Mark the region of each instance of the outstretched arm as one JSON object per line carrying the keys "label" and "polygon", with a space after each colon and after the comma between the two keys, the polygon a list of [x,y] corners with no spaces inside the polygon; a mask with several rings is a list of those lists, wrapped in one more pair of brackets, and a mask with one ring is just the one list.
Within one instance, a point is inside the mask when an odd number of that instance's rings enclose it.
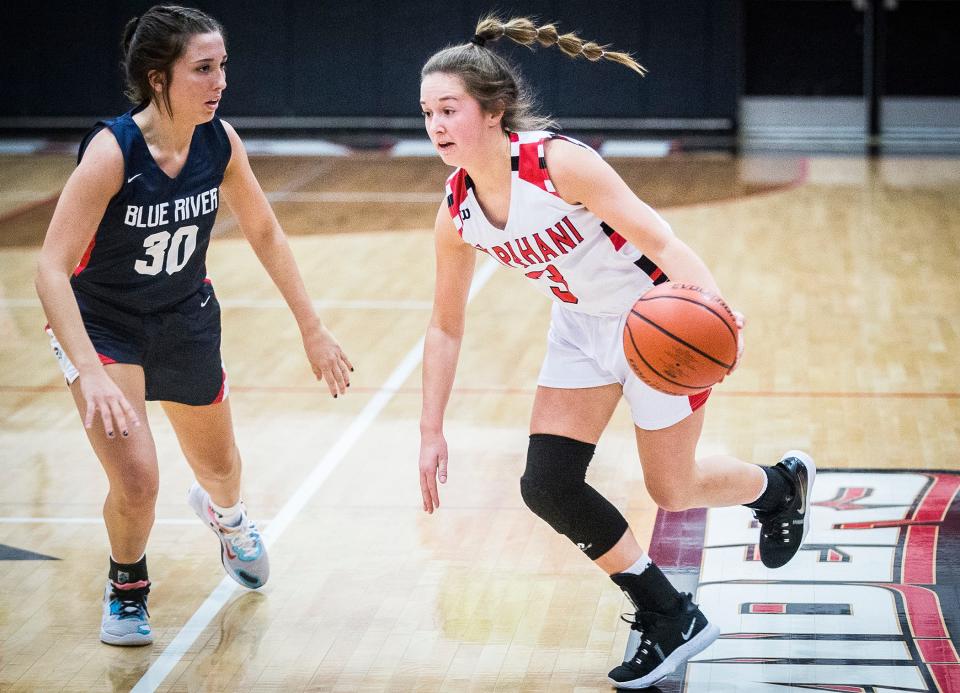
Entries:
{"label": "outstretched arm", "polygon": [[244,235],[291,310],[300,329],[305,351],[317,379],[325,379],[332,395],[336,397],[346,392],[353,367],[334,335],[324,326],[313,306],[285,235],[250,166],[243,144],[236,132],[228,123],[222,121],[232,145],[232,155],[221,187]]}
{"label": "outstretched arm", "polygon": [[424,510],[429,513],[440,506],[436,479],[445,484],[447,476],[447,446],[443,432],[443,417],[453,385],[464,330],[466,306],[475,265],[475,250],[460,239],[444,203],[440,205],[435,224],[436,278],[433,311],[425,339],[423,365],[423,404],[421,417],[420,482]]}
{"label": "outstretched arm", "polygon": [[79,373],[79,387],[84,403],[84,426],[91,429],[96,413],[100,416],[107,438],[113,438],[115,431],[128,435],[128,425],[139,425],[138,417],[127,399],[106,372],[84,327],[79,308],[70,283],[70,278],[95,233],[110,200],[121,187],[124,170],[123,155],[113,135],[105,128],[93,138],[78,166],[70,176],[58,201],[39,256],[35,285],[49,323],[59,343]]}

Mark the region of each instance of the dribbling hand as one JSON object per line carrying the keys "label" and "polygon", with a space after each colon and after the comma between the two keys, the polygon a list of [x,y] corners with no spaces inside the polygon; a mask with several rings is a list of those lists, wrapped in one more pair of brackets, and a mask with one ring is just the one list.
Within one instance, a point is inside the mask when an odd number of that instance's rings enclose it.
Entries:
{"label": "dribbling hand", "polygon": [[746,321],[745,316],[740,312],[732,309],[732,312],[738,328],[737,337],[737,353],[735,362],[728,372],[728,374],[733,372],[738,367],[741,360],[744,348],[743,331]]}
{"label": "dribbling hand", "polygon": [[336,398],[341,394],[345,394],[347,389],[350,385],[350,374],[354,368],[335,337],[325,326],[321,325],[316,329],[303,335],[304,348],[317,380],[325,380],[332,396]]}
{"label": "dribbling hand", "polygon": [[80,394],[84,401],[84,428],[90,430],[93,426],[95,416],[99,413],[107,439],[113,439],[117,430],[124,437],[128,437],[130,425],[140,427],[140,422],[137,414],[121,390],[102,367],[101,368],[90,373],[84,373],[79,380]]}
{"label": "dribbling hand", "polygon": [[422,435],[419,464],[420,484],[423,501],[423,508],[425,512],[432,514],[435,509],[440,507],[437,483],[438,478],[441,484],[446,482],[447,476],[448,451],[446,441],[442,433],[438,434]]}

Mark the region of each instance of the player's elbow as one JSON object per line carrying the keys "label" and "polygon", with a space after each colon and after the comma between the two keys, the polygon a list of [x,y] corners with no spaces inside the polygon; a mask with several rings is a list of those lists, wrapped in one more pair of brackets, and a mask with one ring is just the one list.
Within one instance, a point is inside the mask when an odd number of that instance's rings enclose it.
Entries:
{"label": "player's elbow", "polygon": [[34,286],[37,293],[41,298],[47,293],[48,287],[59,278],[62,280],[70,274],[65,271],[47,258],[42,255],[37,262],[34,278]]}
{"label": "player's elbow", "polygon": [[463,337],[465,329],[465,321],[462,319],[458,320],[435,315],[431,318],[430,329],[437,335],[449,340],[461,341]]}

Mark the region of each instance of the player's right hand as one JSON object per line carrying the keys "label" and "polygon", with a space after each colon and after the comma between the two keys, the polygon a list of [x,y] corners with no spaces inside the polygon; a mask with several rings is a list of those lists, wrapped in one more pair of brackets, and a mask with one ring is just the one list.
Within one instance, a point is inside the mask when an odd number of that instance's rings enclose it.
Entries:
{"label": "player's right hand", "polygon": [[93,428],[95,416],[99,414],[107,438],[113,439],[118,431],[124,438],[129,435],[130,426],[140,426],[139,417],[119,387],[102,368],[83,373],[79,379],[80,393],[85,403],[84,414],[84,428],[89,429]]}
{"label": "player's right hand", "polygon": [[423,501],[423,509],[428,513],[432,514],[435,509],[440,507],[437,482],[445,483],[447,478],[448,449],[446,441],[442,433],[435,434],[422,434],[421,441],[419,465],[420,484]]}
{"label": "player's right hand", "polygon": [[736,310],[732,310],[733,315],[738,329],[737,332],[737,354],[733,366],[729,369],[728,374],[732,373],[739,365],[741,360],[744,348],[743,331],[745,327],[746,321],[744,314]]}

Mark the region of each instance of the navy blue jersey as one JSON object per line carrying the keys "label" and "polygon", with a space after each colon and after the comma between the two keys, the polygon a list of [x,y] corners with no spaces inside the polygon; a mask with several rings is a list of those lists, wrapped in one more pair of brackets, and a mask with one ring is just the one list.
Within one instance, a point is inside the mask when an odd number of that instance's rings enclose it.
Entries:
{"label": "navy blue jersey", "polygon": [[94,236],[71,280],[73,288],[133,313],[145,314],[166,309],[198,291],[206,277],[205,256],[219,205],[219,190],[231,153],[231,145],[222,123],[216,118],[195,128],[186,162],[176,178],[168,177],[154,160],[140,129],[132,117],[135,110],[114,119],[99,122],[80,144],[78,163],[91,139],[103,128],[108,128],[119,144],[124,160],[123,186],[110,201]]}

